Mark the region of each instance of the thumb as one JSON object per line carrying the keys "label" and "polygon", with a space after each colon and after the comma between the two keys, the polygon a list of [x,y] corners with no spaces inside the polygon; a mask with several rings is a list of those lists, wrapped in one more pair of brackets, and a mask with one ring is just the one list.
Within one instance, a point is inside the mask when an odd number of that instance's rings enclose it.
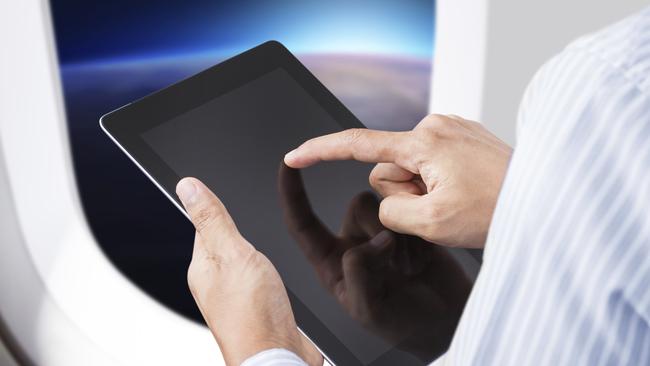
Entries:
{"label": "thumb", "polygon": [[386,197],[380,204],[379,217],[382,224],[386,227],[398,233],[413,235],[418,236],[426,240],[431,241],[431,229],[434,224],[430,213],[433,210],[432,203],[428,195],[419,195],[403,192]]}
{"label": "thumb", "polygon": [[222,202],[201,182],[195,178],[184,178],[177,185],[176,192],[184,206],[198,234],[202,238],[206,249],[217,249],[216,246],[219,245],[219,251],[228,250],[222,247],[221,243],[226,242],[233,243],[237,241],[231,239],[241,239],[241,236],[236,227],[232,219]]}

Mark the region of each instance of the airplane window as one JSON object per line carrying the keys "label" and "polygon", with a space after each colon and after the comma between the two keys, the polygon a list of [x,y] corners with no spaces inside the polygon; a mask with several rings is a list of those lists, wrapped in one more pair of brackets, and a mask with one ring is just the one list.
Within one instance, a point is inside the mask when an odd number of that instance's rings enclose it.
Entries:
{"label": "airplane window", "polygon": [[118,0],[92,2],[81,0],[50,0],[76,177],[84,210],[94,235],[105,254],[120,271],[151,296],[182,315],[202,321],[185,283],[193,239],[193,229],[185,218],[100,130],[98,120],[102,114],[172,83],[269,39],[275,39],[286,45],[368,127],[395,130],[411,129],[427,112],[433,48],[434,4],[432,0],[400,1],[396,0],[324,1],[313,0],[185,1],[161,0],[153,2]]}

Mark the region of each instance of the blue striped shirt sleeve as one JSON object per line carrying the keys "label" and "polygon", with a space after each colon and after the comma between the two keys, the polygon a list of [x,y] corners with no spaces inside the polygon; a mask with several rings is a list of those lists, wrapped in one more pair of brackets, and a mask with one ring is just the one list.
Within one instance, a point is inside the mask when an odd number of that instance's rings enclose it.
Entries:
{"label": "blue striped shirt sleeve", "polygon": [[647,207],[650,196],[650,123],[650,11],[645,11],[603,31],[579,40],[543,67],[529,87],[523,102],[519,119],[517,144],[493,219],[480,275],[469,300],[447,356],[447,364],[481,365],[649,365],[650,333],[650,214]]}

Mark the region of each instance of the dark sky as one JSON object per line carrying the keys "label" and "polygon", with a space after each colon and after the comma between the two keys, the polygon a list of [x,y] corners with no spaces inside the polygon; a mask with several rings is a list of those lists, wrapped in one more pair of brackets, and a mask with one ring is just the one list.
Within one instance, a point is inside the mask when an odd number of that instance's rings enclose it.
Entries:
{"label": "dark sky", "polygon": [[397,54],[427,58],[432,54],[434,6],[433,1],[421,0],[245,0],[235,1],[179,0],[122,0],[100,1],[78,0],[51,0],[51,7],[54,18],[59,56],[62,63],[181,55],[202,52],[212,52],[230,55],[271,39],[279,40],[295,52],[341,52]]}

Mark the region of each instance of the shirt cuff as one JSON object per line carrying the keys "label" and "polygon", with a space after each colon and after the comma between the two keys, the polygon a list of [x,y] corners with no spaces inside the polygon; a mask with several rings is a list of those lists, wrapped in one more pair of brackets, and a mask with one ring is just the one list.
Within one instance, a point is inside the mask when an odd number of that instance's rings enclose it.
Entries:
{"label": "shirt cuff", "polygon": [[278,366],[282,365],[293,366],[307,366],[307,364],[298,356],[294,353],[285,349],[274,348],[262,351],[250,357],[243,362],[240,366]]}

